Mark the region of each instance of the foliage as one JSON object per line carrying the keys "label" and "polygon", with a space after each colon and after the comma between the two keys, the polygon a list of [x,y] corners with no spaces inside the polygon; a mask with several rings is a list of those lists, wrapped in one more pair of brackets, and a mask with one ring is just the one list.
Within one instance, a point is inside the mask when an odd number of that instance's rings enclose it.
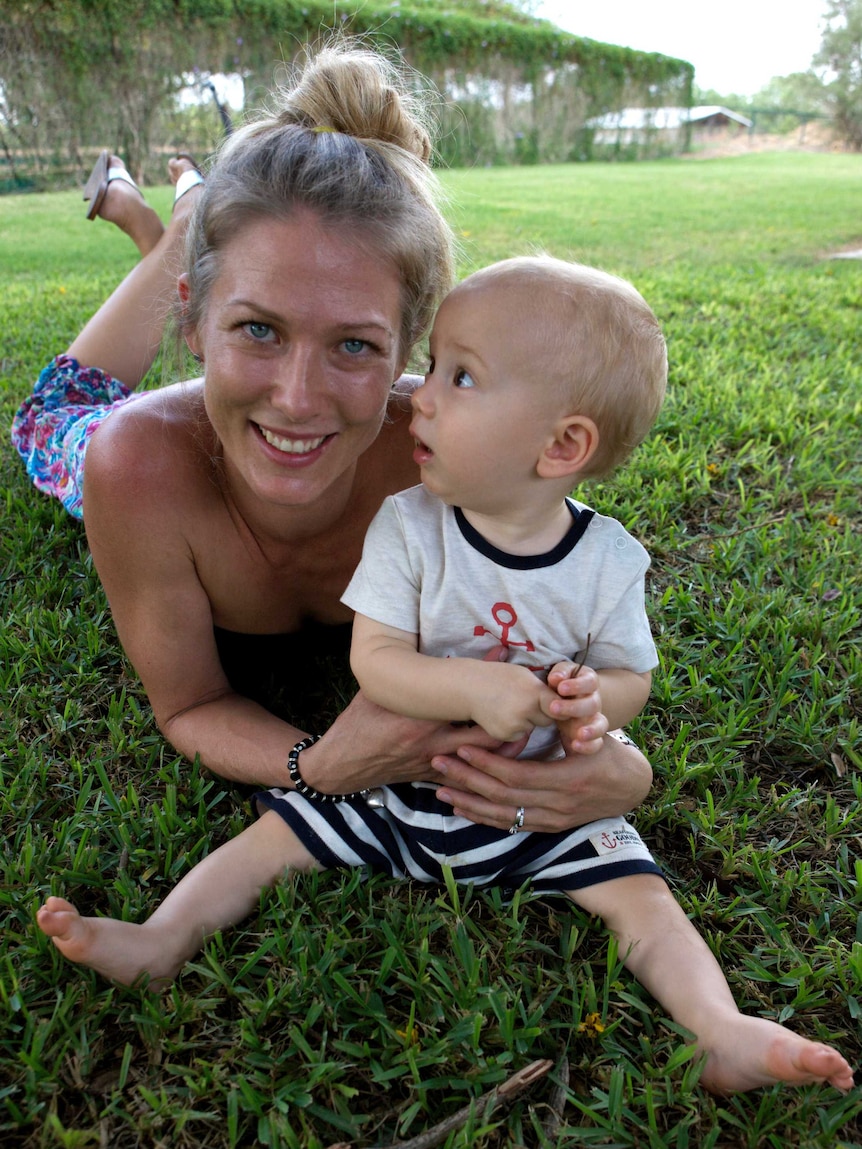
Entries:
{"label": "foliage", "polygon": [[753,95],[722,94],[714,90],[694,88],[693,104],[720,105],[751,118],[754,132],[786,133],[803,128],[808,122],[832,118],[828,85],[814,69],[807,71],[774,77]]}
{"label": "foliage", "polygon": [[862,150],[862,0],[829,0],[825,15],[825,27],[820,49],[814,62],[827,68],[828,97],[840,136],[855,150]]}
{"label": "foliage", "polygon": [[[661,93],[673,92],[673,102],[687,101],[693,69],[682,61],[580,39],[529,17],[507,3],[462,0],[442,6],[422,0],[391,4],[361,0],[47,0],[0,0],[0,142],[10,182],[44,187],[57,177],[80,179],[97,147],[109,146],[123,155],[136,177],[147,175],[155,148],[177,146],[165,120],[188,77],[224,72],[241,74],[252,105],[271,88],[273,67],[281,57],[289,63],[304,42],[334,30],[364,36],[384,46],[399,45],[412,65],[436,81],[445,98],[442,157],[483,163],[515,158],[524,135],[533,132],[537,159],[567,159],[571,134],[591,115],[638,97],[661,102]],[[218,143],[219,125],[215,118],[206,151]],[[476,88],[482,89],[489,102],[477,108]]]}
{"label": "foliage", "polygon": [[[339,1140],[366,1147],[414,1136],[535,1057],[567,1055],[572,1068],[563,1127],[554,1139],[541,1133],[552,1085],[450,1137],[449,1149],[498,1149],[514,1145],[829,1149],[862,1143],[861,1097],[813,1087],[716,1099],[703,1093],[679,1032],[623,970],[599,925],[563,901],[446,890],[332,874],[305,877],[262,896],[259,914],[208,946],[165,997],[111,987],[63,963],[33,928],[33,912],[48,891],[76,897],[87,912],[146,916],[187,868],[247,822],[246,795],[179,760],[156,732],[145,698],[118,646],[81,528],[32,488],[6,439],[0,447],[3,507],[0,656],[0,907],[0,1143],[10,1148],[103,1145],[116,1149],[270,1146],[316,1149]],[[742,1006],[838,1044],[854,1065],[862,1054],[862,958],[858,846],[862,801],[860,726],[860,456],[859,263],[821,258],[826,251],[862,244],[857,205],[861,160],[853,155],[758,155],[732,160],[458,171],[444,174],[464,249],[464,269],[540,246],[632,278],[654,307],[669,337],[672,384],[658,427],[619,476],[583,496],[624,521],[653,553],[649,607],[662,659],[648,711],[633,729],[655,766],[657,785],[636,818],[686,909],[725,969]],[[3,349],[0,406],[5,424],[47,356],[63,348],[132,260],[129,241],[108,224],[85,225],[77,193],[6,197],[0,229]],[[156,188],[147,197],[167,214],[171,189]]]}

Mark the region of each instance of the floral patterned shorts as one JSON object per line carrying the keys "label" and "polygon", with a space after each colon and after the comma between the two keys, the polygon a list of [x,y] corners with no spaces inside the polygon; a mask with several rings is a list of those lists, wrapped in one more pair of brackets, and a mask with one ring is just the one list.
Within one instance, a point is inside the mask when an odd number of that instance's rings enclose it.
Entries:
{"label": "floral patterned shorts", "polygon": [[59,499],[69,514],[79,519],[83,518],[82,503],[84,459],[89,436],[115,409],[145,393],[132,391],[122,383],[98,368],[80,366],[77,360],[67,355],[60,355],[42,371],[31,395],[20,407],[13,419],[11,437],[36,488]]}

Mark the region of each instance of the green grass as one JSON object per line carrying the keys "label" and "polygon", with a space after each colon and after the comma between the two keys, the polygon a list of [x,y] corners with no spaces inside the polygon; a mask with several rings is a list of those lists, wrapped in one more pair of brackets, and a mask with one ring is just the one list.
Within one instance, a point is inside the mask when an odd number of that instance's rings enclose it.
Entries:
{"label": "green grass", "polygon": [[[862,1145],[862,1094],[811,1088],[714,1099],[702,1091],[674,1026],[622,969],[601,927],[561,901],[442,889],[330,874],[300,878],[263,897],[258,916],[210,944],[163,999],[117,989],[63,963],[33,929],[33,912],[47,892],[73,893],[87,911],[144,916],[191,865],[247,822],[243,795],[181,761],[159,737],[134,676],[119,650],[80,527],[27,486],[18,458],[3,444],[0,466],[4,503],[0,661],[0,806],[4,844],[0,857],[0,1142],[5,1146],[325,1146],[342,1139],[364,1147],[415,1136],[535,1058],[569,1056],[571,1077],[563,1129],[551,1140],[542,1135],[551,1083],[449,1135],[448,1146],[821,1147]],[[648,602],[662,659],[650,706],[633,730],[656,767],[656,787],[636,818],[686,909],[721,961],[741,1006],[835,1043],[858,1064],[862,1011],[860,656],[860,482],[862,262],[823,260],[824,252],[862,244],[858,194],[862,157],[761,154],[734,160],[452,172],[445,176],[468,267],[540,247],[622,273],[644,292],[666,328],[671,356],[670,394],[655,433],[620,475],[583,495],[626,523],[654,554]],[[129,243],[103,224],[87,225],[76,194],[4,198],[0,217],[2,413],[5,424],[47,357],[60,350],[132,260]],[[577,1028],[588,1013],[599,1013],[605,1028],[593,1038]],[[167,211],[167,188],[147,193]]]}

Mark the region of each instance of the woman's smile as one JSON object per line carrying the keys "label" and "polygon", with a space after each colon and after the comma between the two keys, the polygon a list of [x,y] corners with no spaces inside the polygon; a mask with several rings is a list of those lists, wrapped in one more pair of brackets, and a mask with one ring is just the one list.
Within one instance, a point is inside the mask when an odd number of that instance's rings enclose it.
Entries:
{"label": "woman's smile", "polygon": [[277,433],[259,424],[255,424],[264,440],[272,447],[280,453],[295,456],[307,456],[312,454],[328,440],[333,439],[333,435],[325,435],[312,438],[293,437]]}

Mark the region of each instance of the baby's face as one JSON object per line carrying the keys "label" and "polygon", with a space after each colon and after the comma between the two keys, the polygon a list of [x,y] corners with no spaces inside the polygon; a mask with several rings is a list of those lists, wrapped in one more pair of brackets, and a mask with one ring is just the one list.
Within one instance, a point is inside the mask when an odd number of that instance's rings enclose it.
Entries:
{"label": "baby's face", "polygon": [[438,313],[430,339],[431,360],[424,384],[414,393],[411,432],[417,442],[415,457],[424,485],[448,503],[484,514],[501,514],[526,504],[538,478],[535,466],[560,414],[560,399],[555,387],[546,380],[541,349],[516,293],[501,285],[457,287],[445,300]]}

